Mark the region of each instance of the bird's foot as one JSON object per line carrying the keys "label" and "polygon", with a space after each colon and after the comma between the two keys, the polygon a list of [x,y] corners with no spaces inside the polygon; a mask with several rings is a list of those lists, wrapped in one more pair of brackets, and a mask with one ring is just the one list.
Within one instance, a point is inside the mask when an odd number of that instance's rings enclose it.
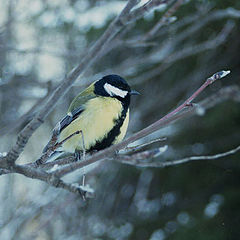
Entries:
{"label": "bird's foot", "polygon": [[74,154],[75,157],[75,161],[77,161],[81,160],[82,154],[82,152],[78,150],[76,150]]}

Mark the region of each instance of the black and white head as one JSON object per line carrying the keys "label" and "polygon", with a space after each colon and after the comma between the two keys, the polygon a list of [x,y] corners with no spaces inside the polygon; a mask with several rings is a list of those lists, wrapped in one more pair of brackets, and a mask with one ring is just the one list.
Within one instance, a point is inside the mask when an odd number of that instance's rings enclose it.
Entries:
{"label": "black and white head", "polygon": [[130,102],[130,96],[133,95],[138,95],[140,94],[136,91],[131,89],[126,80],[121,77],[117,75],[109,75],[105,76],[101,79],[94,83],[94,92],[95,94],[100,96],[116,98],[122,102],[125,103]]}

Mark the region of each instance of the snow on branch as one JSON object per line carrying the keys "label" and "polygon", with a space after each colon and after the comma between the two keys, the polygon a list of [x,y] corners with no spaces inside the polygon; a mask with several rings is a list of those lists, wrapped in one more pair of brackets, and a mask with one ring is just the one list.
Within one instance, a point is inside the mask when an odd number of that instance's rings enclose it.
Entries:
{"label": "snow on branch", "polygon": [[[85,160],[75,162],[73,156],[58,159],[53,162],[46,162],[45,159],[37,164],[33,163],[21,165],[15,163],[19,156],[23,151],[29,139],[36,130],[45,120],[48,115],[53,109],[62,96],[67,92],[75,81],[101,57],[108,52],[108,49],[113,49],[116,45],[110,45],[121,35],[118,33],[128,25],[135,22],[149,12],[162,5],[173,1],[161,0],[149,0],[143,6],[137,7],[139,0],[129,0],[122,11],[110,24],[106,30],[98,40],[88,50],[76,67],[63,79],[58,87],[47,94],[47,99],[43,99],[42,105],[37,112],[29,112],[29,116],[34,116],[30,122],[22,129],[18,135],[16,143],[12,147],[9,152],[0,156],[0,175],[13,173],[17,173],[33,179],[38,179],[54,187],[64,189],[70,192],[77,193],[84,199],[93,196],[94,192],[90,187],[81,185],[77,183],[68,183],[62,180],[62,177],[77,170],[93,163],[107,159],[119,161],[137,166],[143,164],[149,164],[148,159],[153,159],[162,154],[167,150],[167,146],[157,148],[150,150],[140,152],[132,151],[121,154],[116,154],[116,151],[126,149],[128,145],[174,122],[195,114],[199,114],[209,108],[227,99],[240,100],[240,91],[238,87],[234,86],[221,89],[219,92],[205,99],[198,104],[192,104],[196,98],[206,87],[230,73],[229,70],[216,73],[205,81],[200,88],[195,91],[184,103],[152,124],[134,134],[120,143],[98,152],[92,155],[86,155]],[[187,48],[181,52],[178,52],[166,58],[164,63],[169,64],[169,62],[177,60],[190,55],[213,47],[213,44],[220,44],[224,42],[229,32],[233,29],[233,24],[227,23],[218,37],[211,42],[206,42],[201,45],[196,45],[195,48]],[[147,39],[152,37],[173,13],[183,4],[183,1],[179,0],[172,5],[152,31]],[[239,149],[239,147],[228,152],[215,155],[198,157],[198,160],[210,159],[214,159],[236,153]],[[162,164],[168,164],[168,166],[179,164],[189,161],[196,160],[197,157],[190,157],[180,160],[170,161]],[[154,141],[136,147],[137,151],[143,147],[154,142]],[[239,18],[239,12],[234,11],[234,14]],[[152,161],[152,166],[157,163]],[[78,132],[73,134],[79,134]]]}
{"label": "snow on branch", "polygon": [[[130,142],[133,142],[151,133],[176,121],[195,114],[198,114],[198,108],[202,108],[205,110],[214,106],[225,100],[230,99],[240,102],[240,90],[238,86],[225,87],[218,92],[196,104],[190,104],[204,88],[215,81],[227,75],[229,71],[221,71],[208,78],[205,82],[196,92],[181,105],[177,108],[153,124],[133,135],[119,144],[114,145],[91,156],[87,156],[85,161],[72,162],[76,159],[71,156],[63,159],[59,159],[49,163],[45,163],[36,167],[34,163],[30,164],[9,166],[3,165],[0,158],[0,174],[18,173],[30,178],[37,179],[45,182],[50,185],[58,188],[62,188],[71,192],[80,194],[83,199],[94,195],[92,191],[88,191],[84,188],[75,185],[71,183],[64,182],[61,178],[67,174],[96,162],[101,161],[105,159],[117,161],[128,164],[144,167],[163,167],[176,165],[195,160],[216,159],[233,154],[240,150],[240,146],[234,149],[225,153],[217,154],[213,156],[200,156],[192,157],[166,162],[155,162],[152,160],[167,150],[167,146],[141,152],[126,154],[115,154],[116,150],[124,149]],[[46,170],[52,168],[49,172]],[[155,141],[150,141],[150,144]]]}
{"label": "snow on branch", "polygon": [[125,140],[119,143],[101,151],[89,157],[84,161],[76,162],[70,164],[56,171],[55,174],[59,177],[61,177],[83,167],[96,162],[103,159],[108,159],[113,157],[115,152],[125,148],[131,143],[135,142],[135,141],[144,137],[160,129],[161,128],[166,126],[175,121],[183,118],[191,114],[196,113],[200,106],[205,109],[208,107],[207,104],[191,105],[192,102],[204,89],[215,81],[225,76],[228,71],[221,71],[216,73],[205,81],[199,89],[198,89],[182,104],[171,112],[167,114],[163,117],[149,126],[145,128],[134,134]]}
{"label": "snow on branch", "polygon": [[[95,43],[86,53],[85,57],[83,57],[77,67],[74,68],[60,84],[39,112],[25,128],[19,133],[16,144],[12,148],[8,153],[4,161],[7,161],[7,165],[13,165],[23,150],[29,139],[32,135],[35,130],[42,124],[48,115],[55,106],[62,96],[69,90],[72,85],[80,75],[84,73],[101,55],[109,45],[119,31],[126,25],[130,23],[130,21],[136,21],[139,17],[143,16],[145,12],[152,10],[158,5],[162,4],[162,1],[149,1],[145,7],[140,7],[131,12],[133,7],[137,5],[138,1],[136,0],[129,0],[125,7],[122,11],[109,26],[103,34]],[[125,19],[129,19],[126,22]]]}

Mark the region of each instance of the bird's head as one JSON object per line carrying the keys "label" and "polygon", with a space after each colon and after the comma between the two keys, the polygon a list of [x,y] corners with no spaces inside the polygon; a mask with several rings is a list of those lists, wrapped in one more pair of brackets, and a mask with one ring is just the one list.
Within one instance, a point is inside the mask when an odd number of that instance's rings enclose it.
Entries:
{"label": "bird's head", "polygon": [[122,102],[128,101],[129,103],[130,99],[130,96],[133,95],[138,95],[140,94],[136,91],[131,89],[126,80],[121,77],[117,75],[109,75],[105,76],[101,79],[95,82],[94,87],[94,92],[95,94],[100,96],[116,98]]}

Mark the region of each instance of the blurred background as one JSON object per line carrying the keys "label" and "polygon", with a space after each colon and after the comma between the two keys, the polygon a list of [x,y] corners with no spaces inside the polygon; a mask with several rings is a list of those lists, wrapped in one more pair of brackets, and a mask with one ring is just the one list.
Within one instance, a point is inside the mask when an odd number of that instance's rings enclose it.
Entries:
{"label": "blurred background", "polygon": [[[0,239],[64,239],[68,240],[83,239],[142,239],[159,240],[178,239],[213,240],[240,239],[239,227],[240,223],[240,153],[213,161],[198,161],[161,169],[139,168],[114,162],[105,162],[87,175],[86,181],[95,191],[97,197],[83,203],[78,196],[60,189],[53,188],[44,183],[17,175],[0,176]],[[32,137],[17,163],[28,163],[36,160],[50,137],[51,130],[66,112],[70,102],[76,94],[89,84],[107,74],[112,73],[118,74],[125,78],[134,89],[141,92],[141,96],[133,99],[131,106],[131,115],[128,136],[154,122],[181,103],[203,83],[207,77],[220,70],[231,70],[231,74],[206,89],[194,102],[197,102],[216,92],[225,86],[239,85],[240,75],[240,0],[193,0],[191,1],[168,1],[128,26],[120,32],[118,37],[98,61],[79,78],[69,92],[63,97],[44,123]],[[77,64],[125,5],[127,1],[65,0],[6,0],[0,2],[0,152],[7,152],[15,142],[17,134],[40,108],[49,94],[72,68]],[[156,161],[172,160],[195,155],[212,155],[235,148],[240,142],[240,103],[228,100],[207,111],[202,115],[185,119],[158,131],[137,143],[145,142],[157,137],[167,137],[166,141],[153,144],[149,148],[167,145],[168,149]],[[81,181],[81,174],[74,174],[74,181]],[[171,6],[175,6],[169,14],[165,14]],[[139,5],[145,4],[142,0]]]}

